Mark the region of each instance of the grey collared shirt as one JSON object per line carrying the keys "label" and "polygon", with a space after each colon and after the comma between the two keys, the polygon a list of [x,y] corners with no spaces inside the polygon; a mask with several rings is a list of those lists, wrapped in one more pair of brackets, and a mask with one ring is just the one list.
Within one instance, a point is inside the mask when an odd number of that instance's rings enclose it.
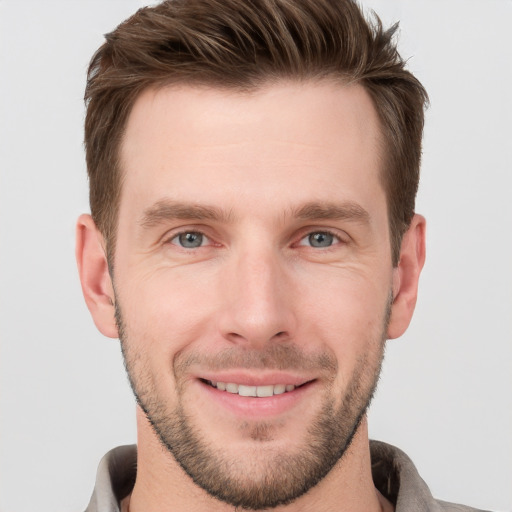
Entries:
{"label": "grey collared shirt", "polygon": [[[396,447],[377,441],[370,441],[373,480],[376,487],[395,507],[395,512],[485,512],[470,507],[446,502],[434,499],[427,485],[419,475],[414,465],[408,456]],[[95,488],[89,504],[85,512],[120,512],[120,501],[130,494],[135,483],[136,471],[137,450],[135,445],[128,445],[116,448],[107,453],[100,462],[98,469]]]}

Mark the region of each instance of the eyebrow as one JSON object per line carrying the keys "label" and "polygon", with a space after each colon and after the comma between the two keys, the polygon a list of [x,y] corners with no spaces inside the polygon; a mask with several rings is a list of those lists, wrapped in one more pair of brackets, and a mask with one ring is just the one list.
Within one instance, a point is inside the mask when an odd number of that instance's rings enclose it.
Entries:
{"label": "eyebrow", "polygon": [[335,203],[325,202],[310,202],[292,211],[293,216],[302,220],[347,220],[359,222],[366,224],[370,224],[370,214],[359,204],[352,202]]}
{"label": "eyebrow", "polygon": [[[231,222],[233,218],[231,212],[212,206],[200,205],[163,199],[144,210],[140,223],[142,227],[148,229],[167,221],[174,220],[208,220],[223,223]],[[370,215],[362,206],[353,202],[336,203],[326,202],[309,202],[291,210],[291,216],[301,220],[347,220],[370,224]]]}
{"label": "eyebrow", "polygon": [[221,222],[228,222],[231,218],[231,214],[216,207],[191,204],[164,199],[157,202],[149,208],[145,209],[141,219],[140,224],[143,228],[151,228],[163,222],[171,220],[209,220]]}

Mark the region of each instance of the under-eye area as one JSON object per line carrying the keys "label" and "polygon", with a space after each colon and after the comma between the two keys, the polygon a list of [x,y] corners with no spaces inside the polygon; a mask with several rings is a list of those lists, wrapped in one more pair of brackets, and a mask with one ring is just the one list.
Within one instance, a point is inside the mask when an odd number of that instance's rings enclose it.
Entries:
{"label": "under-eye area", "polygon": [[270,397],[283,394],[305,386],[314,381],[309,381],[296,386],[291,384],[261,385],[255,386],[232,383],[211,381],[212,380],[199,379],[204,383],[221,391],[246,397],[257,397],[259,398]]}

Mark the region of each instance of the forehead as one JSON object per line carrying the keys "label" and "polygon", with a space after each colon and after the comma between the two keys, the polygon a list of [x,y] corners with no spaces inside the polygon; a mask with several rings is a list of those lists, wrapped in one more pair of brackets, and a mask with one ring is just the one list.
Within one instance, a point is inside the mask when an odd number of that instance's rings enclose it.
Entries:
{"label": "forehead", "polygon": [[213,203],[217,201],[228,203],[236,198],[245,197],[244,205],[268,203],[293,207],[293,202],[315,199],[334,199],[323,195],[341,195],[340,199],[354,200],[351,194],[370,195],[380,190],[381,136],[377,114],[369,96],[361,86],[326,82],[281,82],[247,92],[188,86],[175,86],[144,91],[135,103],[128,121],[121,148],[121,167],[123,174],[120,219],[123,215],[123,204],[128,202],[131,208],[146,208],[150,203],[169,196],[173,199]]}

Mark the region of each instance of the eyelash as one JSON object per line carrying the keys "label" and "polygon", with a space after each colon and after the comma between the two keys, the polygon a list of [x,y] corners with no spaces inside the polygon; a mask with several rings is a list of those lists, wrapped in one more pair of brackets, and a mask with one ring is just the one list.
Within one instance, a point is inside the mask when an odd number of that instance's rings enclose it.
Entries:
{"label": "eyelash", "polygon": [[[197,230],[185,230],[172,235],[170,238],[168,238],[166,243],[171,243],[169,244],[175,245],[181,249],[192,250],[198,248],[203,247],[203,243],[206,239],[206,241],[211,241],[209,237],[201,231]],[[184,235],[193,235],[191,234],[198,235],[203,238],[200,246],[196,247],[186,247],[178,243],[174,243],[174,239],[175,240]]]}
{"label": "eyelash", "polygon": [[[317,230],[311,230],[306,233],[296,242],[292,245],[295,245],[326,250],[330,249],[336,245],[345,243],[339,234],[327,229],[321,229]],[[203,232],[199,230],[185,230],[174,234],[166,240],[166,243],[174,245],[181,249],[188,250],[192,250],[204,247],[204,242],[212,242],[211,238],[209,237]],[[310,244],[302,244],[301,242],[313,235],[328,235],[334,239],[332,244],[324,247],[316,247]],[[185,247],[178,242],[174,242],[175,240],[184,235],[192,235],[190,234],[198,235],[203,238],[200,245],[196,247]]]}
{"label": "eyelash", "polygon": [[[320,249],[327,250],[331,249],[335,246],[344,242],[340,235],[330,230],[326,229],[322,229],[318,230],[313,230],[308,232],[300,238],[298,245],[301,246],[306,246],[315,249]],[[316,234],[327,235],[331,236],[334,239],[332,244],[328,246],[324,247],[316,247],[311,245],[305,244],[301,244],[302,241]]]}

